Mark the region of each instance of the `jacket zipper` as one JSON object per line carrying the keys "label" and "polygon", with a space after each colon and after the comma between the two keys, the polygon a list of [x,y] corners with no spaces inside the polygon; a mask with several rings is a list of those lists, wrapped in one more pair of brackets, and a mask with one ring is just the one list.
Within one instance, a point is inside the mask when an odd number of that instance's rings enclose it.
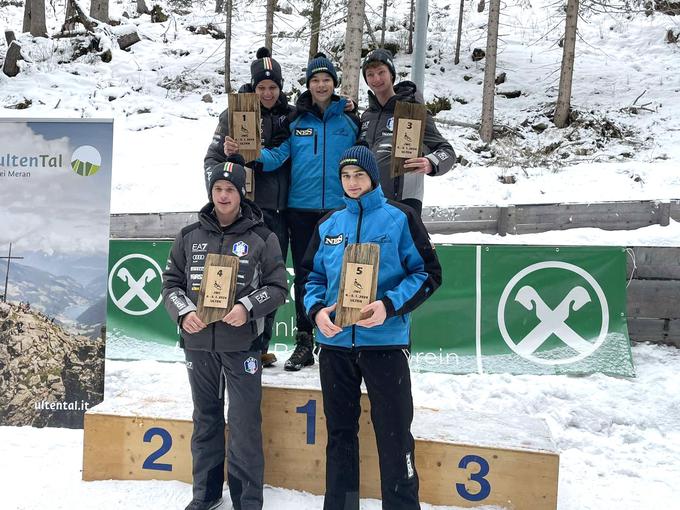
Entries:
{"label": "jacket zipper", "polygon": [[[360,243],[361,226],[363,215],[363,208],[360,200],[361,199],[357,200],[359,207],[359,214],[357,224],[357,235],[356,244]],[[352,325],[352,349],[355,350],[355,325]]]}
{"label": "jacket zipper", "polygon": [[325,178],[325,174],[326,164],[325,166],[326,158],[326,146],[325,142],[326,138],[326,123],[324,119],[323,124],[323,164],[322,169],[323,167],[322,174],[322,209],[325,209],[325,187],[326,183]]}

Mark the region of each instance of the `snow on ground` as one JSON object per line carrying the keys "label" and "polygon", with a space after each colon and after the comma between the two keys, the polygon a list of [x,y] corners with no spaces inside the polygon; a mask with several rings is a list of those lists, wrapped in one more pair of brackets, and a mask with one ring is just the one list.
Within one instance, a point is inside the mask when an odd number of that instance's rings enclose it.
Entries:
{"label": "snow on ground", "polygon": [[[635,379],[619,379],[596,374],[585,377],[554,376],[466,375],[458,376],[430,373],[413,374],[413,393],[416,406],[442,410],[461,416],[478,413],[540,418],[546,421],[560,455],[558,510],[675,510],[680,496],[680,486],[676,483],[680,476],[680,384],[677,375],[680,370],[680,350],[665,346],[640,344],[632,347],[638,375]],[[82,430],[0,427],[0,477],[2,481],[2,508],[21,510],[45,509],[55,510],[128,509],[181,509],[190,497],[190,486],[181,482],[141,481],[81,481],[82,453]],[[145,401],[147,411],[166,401],[185,399],[186,405],[174,409],[181,416],[189,411],[185,366],[177,363],[107,361],[106,399],[116,398],[133,406]],[[285,489],[266,487],[264,509],[291,510],[322,508],[322,497]],[[280,365],[265,372],[264,384],[318,387],[318,369],[316,365],[297,374],[285,373]],[[381,504],[375,500],[362,500],[362,510],[378,510]],[[437,508],[423,504],[424,510]]]}
{"label": "snow on ground", "polygon": [[[521,90],[523,95],[515,99],[496,98],[496,123],[510,129],[488,147],[480,141],[474,129],[452,126],[450,122],[479,122],[484,62],[475,63],[469,58],[473,48],[484,47],[487,11],[476,13],[476,2],[466,3],[460,65],[453,65],[457,8],[442,0],[432,0],[428,42],[425,98],[445,97],[451,99],[453,109],[436,114],[439,128],[469,165],[461,165],[444,177],[427,179],[425,205],[482,205],[680,198],[680,145],[674,142],[680,129],[680,76],[677,71],[680,46],[662,41],[667,28],[678,26],[674,18],[661,14],[583,12],[580,20],[572,104],[579,117],[566,131],[553,128],[547,116],[556,97],[562,50],[557,43],[563,32],[559,5],[546,0],[531,3],[521,0],[503,5],[498,73],[507,72],[507,80],[498,91]],[[226,100],[223,90],[223,41],[190,32],[188,27],[224,19],[212,12],[212,4],[195,2],[192,13],[174,14],[168,22],[151,24],[148,16],[121,20],[136,26],[143,40],[127,52],[114,49],[111,65],[89,55],[71,63],[58,65],[50,49],[66,47],[66,40],[43,41],[18,76],[11,79],[0,73],[0,116],[6,117],[111,117],[115,119],[112,212],[193,211],[206,200],[201,174],[203,156]],[[307,21],[298,14],[307,4],[282,0],[281,7],[290,7],[290,14],[277,13],[275,32],[285,36],[274,39],[274,55],[283,66],[285,92],[295,97],[307,58],[307,40],[292,37]],[[249,79],[249,64],[262,40],[265,2],[235,2],[237,34],[232,43],[232,83],[236,87]],[[335,5],[327,12],[320,45],[332,56],[345,33]],[[405,45],[408,2],[399,2],[389,10],[387,41]],[[10,5],[0,11],[0,24],[17,29],[21,24],[22,8]],[[63,15],[63,0],[57,0],[48,13],[48,28],[55,32]],[[135,12],[132,0],[111,1],[111,14],[120,17],[123,11]],[[411,56],[400,53],[395,57],[400,78],[408,77]],[[368,14],[374,26],[379,23],[380,1],[370,0]],[[636,104],[652,109],[634,115],[625,110],[644,92]],[[360,107],[366,107],[366,86],[361,82]],[[502,184],[497,177],[514,175],[516,184]],[[10,107],[30,99],[30,108],[19,110]],[[200,100],[206,94],[212,94],[212,104]],[[0,57],[7,50],[3,40],[0,44]]]}

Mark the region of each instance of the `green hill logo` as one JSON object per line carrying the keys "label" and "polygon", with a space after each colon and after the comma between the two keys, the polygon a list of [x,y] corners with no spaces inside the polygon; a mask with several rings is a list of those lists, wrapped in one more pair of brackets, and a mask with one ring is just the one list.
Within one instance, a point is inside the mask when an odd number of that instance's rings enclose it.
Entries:
{"label": "green hill logo", "polygon": [[81,176],[91,176],[97,173],[101,166],[101,155],[97,149],[89,145],[85,145],[77,148],[73,153],[71,159],[71,167],[75,173]]}

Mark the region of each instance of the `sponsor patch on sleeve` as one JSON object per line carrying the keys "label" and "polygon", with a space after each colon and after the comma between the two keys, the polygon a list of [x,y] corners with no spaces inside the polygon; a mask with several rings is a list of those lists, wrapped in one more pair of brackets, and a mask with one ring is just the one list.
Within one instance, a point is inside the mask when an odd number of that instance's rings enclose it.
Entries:
{"label": "sponsor patch on sleeve", "polygon": [[343,234],[340,234],[336,236],[328,235],[326,235],[324,240],[324,244],[334,246],[342,244],[344,238]]}

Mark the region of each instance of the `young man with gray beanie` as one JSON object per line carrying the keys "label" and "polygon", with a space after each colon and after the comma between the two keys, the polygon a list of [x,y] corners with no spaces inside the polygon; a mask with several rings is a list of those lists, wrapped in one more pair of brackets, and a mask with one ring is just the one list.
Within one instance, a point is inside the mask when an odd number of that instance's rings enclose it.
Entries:
{"label": "young man with gray beanie", "polygon": [[[185,510],[210,510],[221,505],[226,456],[228,484],[233,507],[240,510],[261,510],[263,502],[264,459],[261,430],[261,346],[265,317],[284,303],[287,293],[287,276],[277,237],[264,226],[261,211],[255,203],[245,198],[245,173],[243,158],[237,157],[211,167],[207,174],[210,202],[199,211],[199,221],[182,229],[173,244],[163,276],[163,300],[168,313],[181,329],[180,346],[184,349],[193,403],[193,432],[191,440],[193,489],[193,498]],[[209,253],[232,255],[239,258],[235,305],[218,323],[206,324],[199,318],[196,307],[206,258]],[[224,387],[228,395],[227,413],[229,428],[228,443],[225,445]]]}
{"label": "young man with gray beanie", "polygon": [[[360,486],[358,433],[359,429],[361,382],[365,382],[371,405],[371,415],[378,451],[383,508],[393,510],[419,510],[419,481],[416,467],[413,436],[410,431],[413,413],[408,352],[410,345],[410,313],[432,295],[441,283],[441,268],[427,232],[419,216],[408,206],[386,199],[381,189],[379,168],[374,154],[366,146],[354,146],[344,152],[340,160],[339,172],[344,192],[344,207],[325,216],[317,225],[303,263],[304,273],[307,280],[304,307],[317,329],[316,341],[320,346],[319,367],[328,440],[326,451],[326,489],[323,510],[359,510]],[[333,321],[340,282],[345,248],[349,243],[376,243],[380,250],[376,300],[360,309],[368,317],[351,326],[339,328]]]}
{"label": "young man with gray beanie", "polygon": [[405,166],[410,172],[402,176],[394,178],[390,176],[394,110],[397,101],[416,103],[423,103],[422,92],[416,90],[416,85],[410,81],[404,81],[394,85],[396,78],[396,72],[392,54],[387,50],[380,48],[374,50],[367,55],[362,65],[362,74],[369,87],[369,108],[361,115],[361,128],[360,139],[367,143],[376,156],[380,170],[381,184],[386,197],[406,204],[414,208],[419,215],[422,210],[424,191],[424,175],[436,176],[443,175],[456,165],[456,155],[451,145],[439,132],[431,115],[428,115],[424,135],[424,152],[422,156],[407,160]]}

